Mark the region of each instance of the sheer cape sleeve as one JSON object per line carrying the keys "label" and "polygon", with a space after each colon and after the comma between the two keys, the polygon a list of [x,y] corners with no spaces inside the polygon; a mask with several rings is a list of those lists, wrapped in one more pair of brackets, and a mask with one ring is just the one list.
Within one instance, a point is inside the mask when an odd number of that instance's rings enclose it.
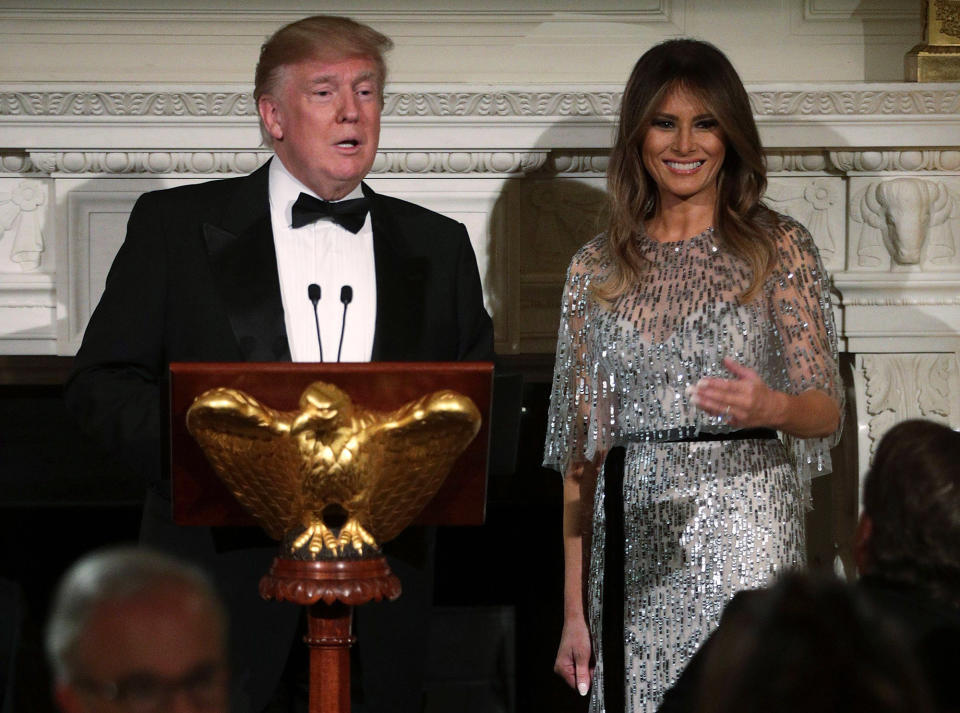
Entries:
{"label": "sheer cape sleeve", "polygon": [[603,370],[597,351],[600,347],[591,329],[596,320],[591,318],[600,307],[590,290],[591,282],[604,272],[604,238],[598,237],[583,246],[574,256],[568,271],[563,293],[555,367],[548,414],[547,431],[543,464],[564,474],[579,463],[595,461],[606,453],[610,445],[611,425],[616,422],[614,390],[614,379]]}
{"label": "sheer cape sleeve", "polygon": [[838,442],[843,427],[844,389],[839,370],[836,329],[830,295],[830,281],[811,235],[804,227],[792,219],[781,216],[777,233],[778,266],[767,283],[774,325],[779,335],[783,350],[784,370],[784,383],[770,385],[794,396],[812,388],[823,392],[836,403],[840,413],[840,421],[836,431],[828,437],[803,439],[784,434],[783,439],[809,499],[809,479],[831,472],[830,448]]}

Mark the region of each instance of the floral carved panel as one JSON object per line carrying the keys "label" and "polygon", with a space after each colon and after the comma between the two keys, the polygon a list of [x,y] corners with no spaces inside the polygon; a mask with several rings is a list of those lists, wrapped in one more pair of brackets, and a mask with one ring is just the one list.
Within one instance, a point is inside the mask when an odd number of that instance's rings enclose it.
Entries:
{"label": "floral carved panel", "polygon": [[763,201],[775,210],[793,217],[810,231],[819,250],[825,266],[828,270],[842,270],[844,266],[844,189],[842,179],[837,177],[795,177],[783,178],[778,177],[770,179]]}
{"label": "floral carved panel", "polygon": [[956,353],[920,353],[916,354],[863,354],[856,357],[854,379],[856,392],[858,421],[860,428],[860,471],[865,472],[881,437],[895,424],[908,418],[924,418],[945,423],[953,427],[960,425],[960,372]]}

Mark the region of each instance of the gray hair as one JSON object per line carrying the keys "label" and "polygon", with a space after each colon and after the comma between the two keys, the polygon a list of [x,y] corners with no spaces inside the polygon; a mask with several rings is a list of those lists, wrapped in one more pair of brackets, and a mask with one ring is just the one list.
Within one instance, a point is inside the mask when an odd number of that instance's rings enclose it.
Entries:
{"label": "gray hair", "polygon": [[70,681],[78,674],[76,656],[78,644],[90,620],[100,607],[151,590],[160,584],[175,584],[201,597],[208,602],[218,618],[222,635],[226,634],[226,614],[221,601],[210,580],[199,568],[168,555],[144,548],[125,546],[107,548],[87,554],[71,566],[61,579],[54,597],[45,637],[46,654],[52,671],[57,681]]}

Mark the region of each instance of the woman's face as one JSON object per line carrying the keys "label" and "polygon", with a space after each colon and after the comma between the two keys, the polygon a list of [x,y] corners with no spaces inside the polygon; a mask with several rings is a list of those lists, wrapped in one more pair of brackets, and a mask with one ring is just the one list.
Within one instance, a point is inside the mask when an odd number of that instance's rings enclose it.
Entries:
{"label": "woman's face", "polygon": [[718,175],[725,157],[725,140],[716,118],[693,96],[680,88],[669,92],[653,116],[642,143],[642,160],[645,168],[659,188],[660,205],[662,210],[680,202],[693,200],[698,203],[714,205],[716,201]]}

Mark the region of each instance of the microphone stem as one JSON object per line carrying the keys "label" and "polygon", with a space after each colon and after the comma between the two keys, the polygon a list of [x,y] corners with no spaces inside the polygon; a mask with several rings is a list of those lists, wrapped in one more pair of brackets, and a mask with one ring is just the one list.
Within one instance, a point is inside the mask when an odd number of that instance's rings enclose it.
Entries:
{"label": "microphone stem", "polygon": [[315,302],[313,305],[314,309],[315,325],[318,343],[319,353],[319,361],[324,361],[323,357],[322,344],[320,333],[318,316],[317,305]]}
{"label": "microphone stem", "polygon": [[337,361],[339,364],[340,360],[342,347],[345,330],[345,321],[346,317],[347,309],[349,302],[344,302],[344,305],[342,319],[341,331],[338,348],[337,357]]}

